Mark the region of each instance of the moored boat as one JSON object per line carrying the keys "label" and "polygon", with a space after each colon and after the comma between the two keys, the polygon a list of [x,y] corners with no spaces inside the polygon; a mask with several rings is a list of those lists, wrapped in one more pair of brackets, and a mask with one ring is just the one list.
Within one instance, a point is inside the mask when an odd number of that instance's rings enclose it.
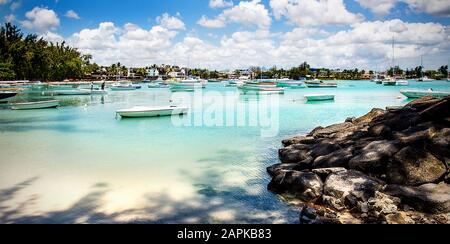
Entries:
{"label": "moored boat", "polygon": [[113,85],[110,89],[113,91],[130,91],[140,89],[141,87],[134,86],[130,84],[131,85]]}
{"label": "moored boat", "polygon": [[123,118],[130,118],[151,117],[155,117],[168,116],[185,114],[189,111],[187,107],[169,106],[164,106],[162,107],[134,107],[129,109],[125,109],[116,111],[116,113],[122,117]]}
{"label": "moored boat", "polygon": [[51,100],[47,101],[29,102],[14,103],[11,103],[10,105],[12,110],[27,110],[38,109],[55,108],[59,106],[59,101],[57,100]]}
{"label": "moored boat", "polygon": [[382,84],[385,86],[396,86],[397,84],[397,80],[394,78],[386,78],[386,79],[382,81]]}
{"label": "moored boat", "polygon": [[428,89],[430,90],[401,90],[400,93],[409,98],[419,98],[427,96],[431,96],[440,98],[443,97],[450,96],[450,92],[439,91],[435,91],[432,89]]}
{"label": "moored boat", "polygon": [[309,101],[323,101],[334,100],[335,98],[335,96],[334,95],[320,94],[312,94],[308,95],[305,95],[306,100]]}
{"label": "moored boat", "polygon": [[19,93],[15,92],[11,92],[7,91],[8,92],[0,92],[0,100],[2,100],[10,98],[15,96]]}
{"label": "moored boat", "polygon": [[320,80],[313,80],[311,81],[305,81],[306,86],[309,88],[336,88],[338,87],[337,83],[326,83]]}
{"label": "moored boat", "polygon": [[292,88],[304,88],[303,84],[305,84],[301,81],[287,80],[281,80],[277,82],[277,86],[279,87]]}
{"label": "moored boat", "polygon": [[158,82],[156,83],[150,83],[148,86],[148,88],[154,89],[161,88],[169,88],[169,85],[164,83]]}
{"label": "moored boat", "polygon": [[397,80],[396,85],[399,86],[408,86],[409,84],[410,83],[406,80]]}
{"label": "moored boat", "polygon": [[426,76],[420,78],[416,81],[421,82],[431,82],[434,80],[432,79],[431,79]]}
{"label": "moored boat", "polygon": [[276,93],[280,94],[284,93],[285,89],[281,87],[277,87],[277,84],[274,82],[263,82],[247,81],[242,84],[237,86],[238,90],[246,94],[251,93],[259,93],[263,94],[270,93]]}
{"label": "moored boat", "polygon": [[71,90],[62,90],[50,92],[53,95],[59,96],[63,96],[88,95],[102,95],[107,93],[107,91],[103,90],[99,90],[81,89],[73,89]]}

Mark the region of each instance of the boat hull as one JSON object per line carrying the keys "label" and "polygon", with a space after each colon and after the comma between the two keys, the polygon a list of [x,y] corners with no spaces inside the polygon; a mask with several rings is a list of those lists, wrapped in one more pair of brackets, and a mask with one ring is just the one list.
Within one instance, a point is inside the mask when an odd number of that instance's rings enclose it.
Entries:
{"label": "boat hull", "polygon": [[450,96],[450,92],[445,92],[427,91],[422,91],[406,90],[402,90],[404,91],[400,91],[400,93],[409,98],[419,98],[427,96],[431,96],[439,98]]}
{"label": "boat hull", "polygon": [[333,95],[305,95],[306,100],[309,101],[325,101],[334,100],[335,98],[335,96]]}
{"label": "boat hull", "polygon": [[42,109],[55,108],[59,106],[59,101],[57,100],[53,100],[51,101],[32,102],[24,103],[15,103],[11,104],[11,109],[14,110],[25,110]]}
{"label": "boat hull", "polygon": [[309,88],[336,88],[338,87],[337,85],[333,85],[317,84],[307,84],[306,86]]}
{"label": "boat hull", "polygon": [[134,118],[153,117],[160,117],[165,116],[180,115],[185,114],[188,112],[188,108],[180,107],[169,107],[167,108],[137,108],[125,110],[121,110],[117,111],[117,114],[121,116],[123,118]]}
{"label": "boat hull", "polygon": [[2,100],[10,98],[15,96],[19,93],[13,92],[0,92],[0,100]]}

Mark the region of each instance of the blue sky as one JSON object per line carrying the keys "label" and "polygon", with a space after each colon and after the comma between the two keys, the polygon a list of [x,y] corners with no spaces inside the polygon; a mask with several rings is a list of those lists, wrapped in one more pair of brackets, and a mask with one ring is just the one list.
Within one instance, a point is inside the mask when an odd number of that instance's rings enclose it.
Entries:
{"label": "blue sky", "polygon": [[[380,66],[389,66],[391,52],[389,48],[390,39],[397,34],[399,44],[397,64],[407,67],[413,67],[421,55],[427,61],[425,65],[432,68],[448,62],[450,52],[449,48],[450,0],[255,0],[192,0],[176,0],[158,1],[130,0],[126,1],[114,0],[0,0],[0,11],[3,21],[11,21],[28,33],[36,33],[51,41],[65,41],[85,52],[93,54],[95,61],[105,65],[118,61],[135,66],[157,63],[169,63],[192,57],[197,66],[211,66],[217,68],[233,68],[248,65],[270,66],[274,65],[290,67],[306,60],[316,66],[324,66],[336,68],[345,68],[353,66],[375,69]],[[66,17],[69,10],[80,18]],[[112,23],[108,28],[100,28],[102,23]],[[381,8],[381,3],[391,7]],[[398,29],[389,33],[393,26]],[[419,37],[414,37],[412,33],[417,33]],[[206,20],[201,23],[202,16]]]}

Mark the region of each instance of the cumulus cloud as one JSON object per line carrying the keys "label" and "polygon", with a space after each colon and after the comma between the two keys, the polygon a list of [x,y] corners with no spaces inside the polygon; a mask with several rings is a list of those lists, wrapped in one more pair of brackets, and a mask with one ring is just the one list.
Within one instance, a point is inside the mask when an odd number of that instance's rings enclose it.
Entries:
{"label": "cumulus cloud", "polygon": [[52,10],[47,8],[35,7],[30,11],[25,14],[27,20],[24,20],[20,22],[24,28],[37,30],[37,31],[42,33],[51,30],[55,29],[59,26],[60,22],[60,21],[56,13]]}
{"label": "cumulus cloud", "polygon": [[270,5],[273,10],[274,18],[280,19],[285,16],[289,22],[300,26],[305,25],[314,26],[312,25],[335,24],[350,24],[363,21],[364,19],[363,15],[349,12],[344,4],[343,0],[270,0]]}
{"label": "cumulus cloud", "polygon": [[173,16],[171,16],[167,13],[165,13],[161,16],[157,17],[157,22],[163,27],[168,29],[179,30],[183,30],[185,29],[185,25],[184,22],[177,17]]}
{"label": "cumulus cloud", "polygon": [[448,0],[401,0],[409,4],[410,8],[414,10],[419,12],[423,12],[428,14],[446,17],[450,17],[450,1]]}
{"label": "cumulus cloud", "polygon": [[241,24],[247,26],[255,26],[259,28],[268,28],[271,24],[272,20],[267,9],[266,9],[265,5],[261,3],[261,0],[254,0],[250,1],[242,1],[237,5],[231,8],[226,9],[218,16],[212,19],[207,18],[206,16],[202,16],[202,17],[197,23],[205,27],[216,28],[221,28],[226,26],[226,23],[236,23]]}
{"label": "cumulus cloud", "polygon": [[6,15],[4,18],[5,22],[11,22],[15,21],[16,17],[14,14],[9,14],[11,15]]}
{"label": "cumulus cloud", "polygon": [[132,65],[146,65],[154,60],[160,62],[164,58],[163,52],[172,46],[172,40],[177,34],[177,32],[166,28],[161,25],[156,25],[149,29],[144,29],[134,24],[129,23],[121,27],[117,27],[111,22],[104,22],[94,29],[84,29],[68,38],[68,43],[78,48],[83,52],[92,54],[96,62],[100,64],[107,65],[119,61],[125,64]]}
{"label": "cumulus cloud", "polygon": [[200,20],[197,23],[202,26],[204,27],[211,28],[223,28],[226,26],[225,19],[221,18],[212,19],[208,19],[206,16],[202,16]]}
{"label": "cumulus cloud", "polygon": [[66,17],[76,19],[80,19],[79,15],[73,10],[68,10],[70,11],[67,11],[65,15]]}
{"label": "cumulus cloud", "polygon": [[232,1],[230,0],[231,1],[221,0],[210,0],[209,2],[209,6],[212,8],[221,8],[230,7],[234,5]]}
{"label": "cumulus cloud", "polygon": [[356,0],[361,6],[367,9],[368,9],[374,13],[380,15],[385,15],[390,13],[391,9],[392,9],[396,6],[397,0]]}
{"label": "cumulus cloud", "polygon": [[54,43],[60,43],[64,41],[64,38],[58,34],[56,33],[50,32],[52,31],[48,31],[44,33],[39,35],[39,37],[40,37],[47,41]]}
{"label": "cumulus cloud", "polygon": [[[78,48],[83,52],[92,54],[95,61],[102,65],[107,65],[118,62],[131,66],[147,66],[154,63],[159,63],[187,65],[189,56],[192,66],[208,68],[225,69],[243,68],[251,66],[270,66],[275,65],[288,68],[305,61],[316,67],[375,69],[383,69],[389,67],[392,54],[392,39],[395,35],[397,64],[408,67],[418,66],[420,55],[426,54],[433,58],[433,62],[427,63],[428,67],[435,67],[445,62],[450,52],[450,28],[437,23],[411,23],[396,19],[387,21],[372,21],[360,22],[352,24],[345,30],[334,32],[328,32],[318,27],[298,26],[287,32],[273,33],[266,29],[258,29],[251,31],[237,31],[230,35],[225,35],[220,38],[218,43],[212,43],[204,40],[192,34],[188,34],[175,43],[174,39],[180,34],[177,30],[171,30],[161,25],[156,25],[147,29],[131,23],[118,27],[112,22],[101,23],[97,28],[81,30],[67,39],[69,44]],[[47,40],[60,40],[57,34],[49,32],[44,35]]]}

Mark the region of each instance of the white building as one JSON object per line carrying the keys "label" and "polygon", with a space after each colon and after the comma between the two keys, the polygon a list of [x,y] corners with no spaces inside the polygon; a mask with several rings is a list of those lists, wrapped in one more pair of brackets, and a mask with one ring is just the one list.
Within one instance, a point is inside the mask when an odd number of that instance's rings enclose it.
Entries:
{"label": "white building", "polygon": [[147,73],[147,76],[150,77],[157,77],[159,76],[159,72],[158,69],[152,68],[153,69],[149,69]]}

